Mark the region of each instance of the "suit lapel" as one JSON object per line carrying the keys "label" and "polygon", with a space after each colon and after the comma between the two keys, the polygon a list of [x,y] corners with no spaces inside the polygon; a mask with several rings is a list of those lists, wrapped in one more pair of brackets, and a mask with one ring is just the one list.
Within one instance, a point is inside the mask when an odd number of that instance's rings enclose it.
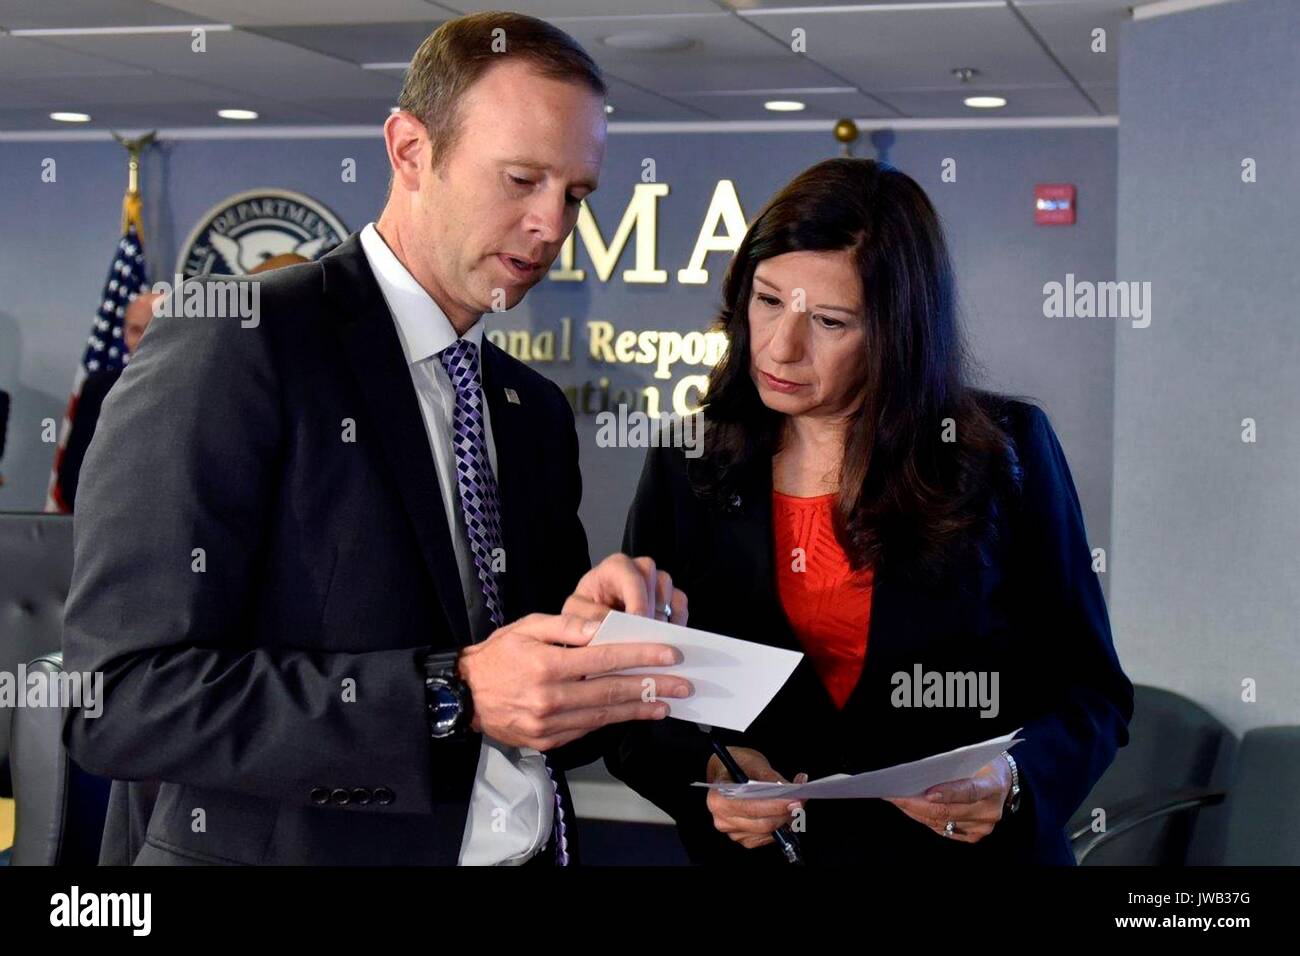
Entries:
{"label": "suit lapel", "polygon": [[775,625],[762,631],[763,635],[771,635],[770,645],[803,651],[790,625],[780,601],[774,561],[771,466],[768,458],[751,463],[735,483],[736,492],[728,506],[717,515],[716,529],[718,542],[715,553],[726,556],[724,566],[734,562],[736,593],[750,595],[745,599],[763,602],[755,618]]}
{"label": "suit lapel", "polygon": [[389,466],[454,638],[462,647],[470,642],[469,622],[434,463],[408,364],[394,322],[356,234],[320,260],[325,272],[325,294],[332,304],[343,351],[371,414],[368,427],[378,433],[378,447]]}
{"label": "suit lapel", "polygon": [[[528,591],[528,576],[519,574],[517,569],[528,566],[528,504],[525,492],[530,485],[529,420],[538,410],[523,405],[524,394],[508,356],[485,338],[481,352],[483,388],[489,411],[496,455],[496,469],[506,571],[503,577],[506,620],[516,620],[524,607],[533,607]],[[507,395],[507,388],[514,394],[514,402]]]}
{"label": "suit lapel", "polygon": [[860,709],[865,713],[878,709],[879,703],[866,700],[867,694],[880,694],[881,688],[890,684],[890,675],[900,672],[911,674],[915,664],[929,660],[935,649],[936,623],[944,617],[950,599],[939,585],[922,585],[914,583],[904,574],[886,567],[877,571],[873,579],[871,616],[868,629],[869,638],[862,674],[842,712],[851,724],[855,718],[849,714]]}

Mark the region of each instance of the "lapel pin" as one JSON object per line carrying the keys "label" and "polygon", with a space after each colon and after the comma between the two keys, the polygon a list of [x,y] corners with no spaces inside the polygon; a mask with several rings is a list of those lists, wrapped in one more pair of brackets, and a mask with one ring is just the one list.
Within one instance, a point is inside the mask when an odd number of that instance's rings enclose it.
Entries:
{"label": "lapel pin", "polygon": [[508,403],[519,405],[521,404],[519,396],[516,390],[507,387],[505,389],[505,393]]}

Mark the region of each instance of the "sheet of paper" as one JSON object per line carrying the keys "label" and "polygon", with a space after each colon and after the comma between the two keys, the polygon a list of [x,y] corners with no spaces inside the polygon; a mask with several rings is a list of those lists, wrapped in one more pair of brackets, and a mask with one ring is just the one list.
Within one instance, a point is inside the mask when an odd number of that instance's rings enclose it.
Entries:
{"label": "sheet of paper", "polygon": [[972,776],[1004,750],[1009,750],[1023,740],[1014,738],[1023,727],[1006,735],[891,767],[853,775],[837,774],[800,785],[757,782],[738,784],[729,782],[712,784],[698,783],[693,785],[718,790],[729,796],[751,799],[787,798],[792,799],[851,799],[916,796],[935,785]]}
{"label": "sheet of paper", "polygon": [[676,666],[634,668],[618,672],[625,674],[669,674],[689,679],[694,687],[694,695],[684,699],[664,698],[668,705],[670,717],[741,731],[746,730],[785,683],[803,656],[798,652],[747,641],[611,610],[590,644],[647,642],[672,645],[681,652],[684,661]]}

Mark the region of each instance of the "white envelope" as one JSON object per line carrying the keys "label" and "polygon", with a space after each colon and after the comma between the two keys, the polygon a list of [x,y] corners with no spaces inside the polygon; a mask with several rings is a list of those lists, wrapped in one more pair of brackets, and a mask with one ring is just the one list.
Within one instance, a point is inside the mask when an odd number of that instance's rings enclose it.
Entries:
{"label": "white envelope", "polygon": [[694,786],[717,789],[729,796],[750,799],[851,799],[918,796],[934,785],[971,777],[1004,750],[1009,750],[1023,739],[1014,739],[1023,727],[1008,734],[914,761],[856,775],[837,774],[803,784],[784,784],[764,782],[737,783],[725,782],[709,784],[697,782]]}
{"label": "white envelope", "polygon": [[803,657],[803,653],[747,641],[611,610],[590,644],[647,642],[671,645],[679,650],[683,657],[682,663],[670,666],[633,668],[617,672],[621,674],[669,674],[691,680],[695,694],[685,699],[662,698],[668,704],[670,717],[741,731],[745,731],[780,689]]}

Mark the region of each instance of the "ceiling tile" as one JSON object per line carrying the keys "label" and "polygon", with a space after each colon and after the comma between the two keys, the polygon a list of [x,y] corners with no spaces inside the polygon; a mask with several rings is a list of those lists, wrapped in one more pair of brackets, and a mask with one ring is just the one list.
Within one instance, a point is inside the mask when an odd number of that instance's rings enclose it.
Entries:
{"label": "ceiling tile", "polygon": [[455,11],[426,0],[157,0],[175,9],[202,16],[215,21],[240,25],[278,25],[418,21],[427,18],[441,18],[455,15]]}
{"label": "ceiling tile", "polygon": [[501,9],[505,7],[514,11],[553,21],[566,30],[568,26],[562,19],[576,17],[609,18],[616,15],[627,19],[644,18],[673,14],[718,14],[722,8],[711,0],[635,0],[570,0],[511,0],[507,3],[502,0],[450,0],[456,8],[467,13]]}
{"label": "ceiling tile", "polygon": [[401,78],[361,69],[355,65],[248,32],[236,30],[207,32],[205,53],[192,51],[190,34],[169,34],[60,37],[40,41],[55,47],[98,56],[202,82],[226,90],[268,95],[286,100],[305,95],[395,95]]}
{"label": "ceiling tile", "polygon": [[[1120,25],[1130,17],[1125,7],[1111,7],[1109,3],[1069,3],[1018,4],[1017,9],[1075,79],[1082,84],[1113,84],[1117,82],[1120,32]],[[1104,29],[1105,52],[1092,52],[1094,29]]]}
{"label": "ceiling tile", "polygon": [[118,62],[76,51],[51,47],[42,40],[0,35],[0,82],[47,79],[74,81],[79,78],[105,78],[147,74],[147,67]]}
{"label": "ceiling tile", "polygon": [[788,45],[795,29],[805,30],[807,56],[829,67],[865,91],[961,85],[950,71],[965,66],[980,70],[980,82],[1051,85],[1069,81],[1014,15],[1004,7],[993,8],[854,12],[796,12],[745,18]]}
{"label": "ceiling tile", "polygon": [[[561,25],[580,42],[604,70],[647,88],[670,94],[686,91],[713,90],[747,90],[755,85],[755,77],[762,77],[763,87],[818,86],[836,85],[835,78],[809,59],[784,51],[783,46],[741,19],[726,12],[709,16],[664,18],[651,24],[641,22],[633,23],[608,17],[569,21]],[[685,49],[654,52],[612,48],[603,41],[612,35],[646,31],[690,39],[694,45]]]}
{"label": "ceiling tile", "polygon": [[[739,12],[745,12],[802,7],[859,7],[896,5],[900,0],[719,0],[719,2]],[[1001,5],[1005,0],[910,0],[914,3],[927,4],[946,4],[950,6],[955,2],[970,6],[986,6]]]}
{"label": "ceiling tile", "polygon": [[52,28],[59,29],[123,26],[147,26],[178,25],[201,21],[207,18],[179,12],[173,8],[147,0],[40,0],[0,0],[0,26],[7,30]]}
{"label": "ceiling tile", "polygon": [[609,116],[611,122],[626,121],[638,121],[669,120],[676,121],[705,120],[715,118],[716,114],[707,107],[693,107],[676,97],[669,99],[631,85],[616,77],[606,75],[605,79],[609,90],[607,101],[616,111]]}
{"label": "ceiling tile", "polygon": [[382,63],[409,62],[420,45],[441,21],[432,18],[418,22],[375,23],[365,24],[259,27],[254,30],[258,34],[354,63]]}
{"label": "ceiling tile", "polygon": [[1084,88],[1096,103],[1103,113],[1110,115],[1119,115],[1119,85],[1091,85]]}

